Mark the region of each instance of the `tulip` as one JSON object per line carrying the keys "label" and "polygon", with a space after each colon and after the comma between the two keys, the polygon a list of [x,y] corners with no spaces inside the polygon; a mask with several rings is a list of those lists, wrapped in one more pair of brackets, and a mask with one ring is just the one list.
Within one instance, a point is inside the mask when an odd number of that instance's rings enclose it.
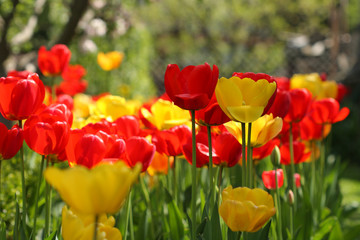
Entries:
{"label": "tulip", "polygon": [[144,107],[140,109],[141,119],[143,121],[144,125],[148,127],[148,128],[161,130],[168,129],[180,125],[189,123],[190,119],[190,115],[189,112],[182,109],[175,105],[171,102],[163,99],[158,99],[155,103],[151,105],[150,110]]}
{"label": "tulip", "polygon": [[278,139],[273,139],[269,141],[264,145],[260,147],[253,148],[253,150],[252,157],[255,164],[259,162],[261,160],[270,155],[274,149],[276,145],[277,147],[280,143],[280,140]]}
{"label": "tulip", "polygon": [[297,188],[301,187],[301,178],[300,174],[296,173],[294,175],[296,186]]}
{"label": "tulip", "polygon": [[106,95],[106,96],[101,97],[96,101],[96,105],[97,109],[100,112],[96,113],[101,117],[106,118],[110,121],[113,121],[123,116],[128,115],[134,115],[138,108],[138,103],[134,102],[126,101],[126,99],[119,96],[110,95]]}
{"label": "tulip", "polygon": [[312,98],[312,94],[308,90],[303,88],[304,89],[292,89],[289,91],[290,95],[290,107],[288,113],[285,117],[284,120],[288,122],[298,122],[302,120],[305,116],[311,103]]}
{"label": "tulip", "polygon": [[271,107],[268,111],[267,114],[268,114],[272,113],[274,117],[277,117],[284,118],[288,112],[290,105],[290,95],[288,91],[285,91],[278,88],[277,91],[275,99]]}
{"label": "tulip", "polygon": [[4,118],[11,120],[22,120],[28,118],[32,114],[38,110],[41,106],[45,96],[45,89],[43,84],[36,73],[32,74],[29,74],[27,78],[9,77],[4,77],[0,78],[0,111]]}
{"label": "tulip", "polygon": [[216,94],[213,94],[209,104],[206,107],[195,112],[195,116],[196,120],[199,125],[210,126],[214,126],[223,124],[230,121],[230,118],[223,112],[218,103],[216,98]]}
{"label": "tulip", "polygon": [[316,98],[316,99],[333,98],[335,99],[337,97],[338,93],[338,87],[336,82],[334,81],[323,81],[321,84],[321,88],[319,93]]}
{"label": "tulip", "polygon": [[246,123],[253,122],[267,112],[275,98],[276,90],[276,81],[270,76],[265,74],[243,73],[235,73],[234,76],[229,79],[224,78],[220,78],[215,90],[215,91],[218,102],[221,108],[230,119],[234,121]]}
{"label": "tulip", "polygon": [[141,169],[140,165],[135,166],[133,169],[128,168],[121,160],[113,165],[109,164],[101,164],[89,170],[87,168],[80,166],[76,166],[72,168],[60,169],[54,167],[50,167],[45,170],[44,174],[46,181],[56,189],[59,193],[64,202],[77,212],[85,214],[93,214],[97,215],[106,213],[111,214],[116,213],[121,207],[132,185],[137,179]]}
{"label": "tulip", "polygon": [[[304,143],[298,141],[294,141],[293,143],[294,157],[294,164],[297,164],[303,162],[307,160],[311,153],[309,152],[305,152],[305,144],[302,144]],[[281,164],[289,165],[291,163],[290,154],[290,148],[289,143],[285,143],[280,147],[281,157]]]}
{"label": "tulip", "polygon": [[321,91],[322,89],[322,85],[323,81],[318,73],[311,73],[309,74],[294,74],[290,80],[290,88],[293,89],[300,89],[304,88],[311,92],[312,96],[317,97]]}
{"label": "tulip", "polygon": [[337,93],[336,100],[339,102],[341,102],[345,96],[349,93],[349,89],[343,84],[339,83],[337,86]]}
{"label": "tulip", "polygon": [[86,72],[85,68],[80,65],[68,65],[64,70],[62,74],[63,81],[60,84],[56,89],[56,95],[65,94],[67,94],[73,96],[76,94],[81,93],[85,91],[87,87],[87,81],[86,81],[82,79]]}
{"label": "tulip", "polygon": [[167,156],[164,154],[162,154],[157,151],[156,151],[152,160],[151,163],[147,169],[147,173],[148,172],[150,176],[154,176],[156,174],[163,174],[167,175],[168,173],[169,166],[168,165],[169,161]]}
{"label": "tulip", "polygon": [[331,129],[331,125],[329,124],[323,125],[315,123],[309,116],[306,116],[300,123],[300,133],[301,139],[307,141],[316,140],[320,140],[325,137],[329,134]]}
{"label": "tulip", "polygon": [[0,123],[0,160],[10,159],[15,156],[18,151],[19,151],[23,144],[23,131],[18,125],[14,125],[9,131],[7,128],[3,123]]}
{"label": "tulip", "polygon": [[214,164],[219,165],[223,165],[228,167],[232,167],[238,163],[240,159],[242,152],[242,146],[232,134],[228,132],[222,132],[222,133],[214,138],[214,141],[213,148],[218,158],[213,158],[214,162]]}
{"label": "tulip", "polygon": [[128,165],[132,167],[134,167],[139,163],[143,164],[142,165],[142,172],[146,171],[150,164],[154,156],[156,150],[155,145],[151,144],[148,140],[142,137],[134,136],[135,137],[131,137],[125,141],[126,143],[126,150],[124,156],[123,154],[123,158]]}
{"label": "tulip", "polygon": [[44,46],[41,46],[38,52],[38,65],[40,69],[41,72],[46,76],[53,76],[60,75],[69,63],[71,57],[71,53],[67,46],[62,44],[56,44],[58,45],[54,45],[48,52]]}
{"label": "tulip", "polygon": [[277,178],[278,189],[279,188],[281,188],[283,186],[284,180],[283,170],[281,169],[277,169],[275,175],[275,170],[267,171],[263,171],[262,175],[262,179],[264,184],[267,189],[276,189],[275,178],[276,176]]}
{"label": "tulip", "polygon": [[[93,239],[95,223],[95,216],[91,214],[84,214],[78,213],[74,210],[68,209],[65,205],[62,210],[62,226],[61,230],[62,236],[64,240],[82,240]],[[101,214],[98,219],[97,226],[97,240],[121,240],[122,238],[120,231],[114,227],[115,223],[115,219],[111,216],[108,218],[105,214]]]}
{"label": "tulip", "polygon": [[122,52],[114,51],[110,51],[112,52],[104,53],[102,52],[98,53],[97,57],[97,61],[100,67],[105,71],[110,71],[115,69],[119,67],[122,62],[124,55]]}
{"label": "tulip", "polygon": [[340,108],[339,104],[336,99],[330,98],[325,98],[327,99],[318,100],[313,102],[311,106],[309,116],[315,123],[320,124],[333,124],[340,121],[344,120],[349,114],[350,110],[346,107],[345,107],[340,110]]}
{"label": "tulip", "polygon": [[244,187],[232,188],[232,186],[229,186],[223,190],[222,195],[222,202],[219,208],[219,213],[222,218],[227,225],[232,231],[255,232],[261,229],[266,222],[274,215],[276,211],[273,200],[272,196],[265,191],[259,188],[251,189]]}
{"label": "tulip", "polygon": [[141,131],[140,132],[140,128],[139,119],[138,119],[134,116],[123,116],[117,119],[116,119],[113,125],[118,136],[123,138],[126,139],[127,139],[133,136],[139,136]]}
{"label": "tulip", "polygon": [[213,94],[218,80],[219,71],[216,65],[213,65],[212,71],[209,64],[205,63],[206,64],[194,66],[192,65],[186,67],[180,71],[179,67],[175,64],[168,64],[165,74],[165,79],[164,83],[167,94],[174,103],[176,105],[183,109],[192,110],[198,110],[204,108],[208,105]]}
{"label": "tulip", "polygon": [[32,115],[31,117],[27,119],[24,125],[24,138],[29,148],[41,155],[46,156],[52,154],[58,154],[63,151],[68,141],[70,133],[70,127],[72,123],[72,115],[65,105],[52,105],[45,109],[40,113],[36,115]]}
{"label": "tulip", "polygon": [[[264,145],[273,138],[278,135],[282,128],[283,122],[281,118],[277,117],[273,118],[272,114],[268,115],[264,115],[252,123],[251,140],[251,147],[260,147]],[[230,133],[235,136],[238,141],[242,144],[242,128],[241,123],[232,121],[224,124]]]}

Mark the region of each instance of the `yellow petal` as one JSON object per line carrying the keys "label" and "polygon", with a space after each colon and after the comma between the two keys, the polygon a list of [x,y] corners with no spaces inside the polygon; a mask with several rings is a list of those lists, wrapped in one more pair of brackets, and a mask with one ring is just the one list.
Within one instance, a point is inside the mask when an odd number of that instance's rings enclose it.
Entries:
{"label": "yellow petal", "polygon": [[246,105],[257,106],[262,106],[265,108],[269,100],[274,93],[276,89],[276,83],[274,82],[269,83],[266,79],[262,79],[255,81],[249,78],[244,78],[236,82],[243,95],[243,101],[244,101]]}
{"label": "yellow petal", "polygon": [[247,123],[252,122],[259,118],[262,114],[264,110],[264,106],[250,106],[246,105],[242,106],[226,107],[231,116],[235,119],[240,122]]}
{"label": "yellow petal", "polygon": [[102,97],[96,102],[96,106],[99,111],[99,115],[103,115],[111,121],[115,121],[116,119],[126,115],[133,115],[134,111],[133,107],[126,102],[125,98],[118,96],[111,95],[107,95],[107,96]]}
{"label": "yellow petal", "polygon": [[114,213],[118,211],[122,205],[129,191],[131,186],[136,180],[141,168],[140,166],[136,166],[133,170],[129,168],[121,161],[113,165],[107,164],[99,165],[90,170],[78,165],[72,168],[61,170],[54,167],[47,168],[44,173],[45,179],[57,190],[64,201],[75,210],[80,213],[93,214],[110,213]]}

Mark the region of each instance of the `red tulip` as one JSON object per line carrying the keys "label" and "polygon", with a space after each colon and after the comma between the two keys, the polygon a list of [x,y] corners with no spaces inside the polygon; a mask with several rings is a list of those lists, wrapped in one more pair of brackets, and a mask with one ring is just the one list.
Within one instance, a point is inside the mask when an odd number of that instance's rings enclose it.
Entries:
{"label": "red tulip", "polygon": [[276,181],[275,177],[277,177],[277,180],[278,188],[280,188],[283,186],[284,180],[283,170],[281,169],[277,169],[275,174],[275,170],[267,171],[263,171],[262,175],[262,179],[265,187],[268,189],[276,189],[276,185],[275,181]]}
{"label": "red tulip", "polygon": [[64,68],[68,65],[71,57],[71,53],[67,46],[62,44],[57,44],[52,47],[50,51],[47,51],[45,47],[41,46],[38,52],[38,65],[40,69],[41,72],[46,76],[52,76],[59,75],[63,72]]}
{"label": "red tulip", "polygon": [[[283,126],[281,131],[278,136],[282,143],[283,141],[284,143],[289,141],[290,127],[290,123],[285,121],[283,121]],[[292,128],[293,140],[297,140],[300,136],[300,124],[297,122],[293,122],[292,124]]]}
{"label": "red tulip", "polygon": [[[44,109],[40,114],[34,115],[27,119],[24,125],[24,138],[28,146],[34,151],[42,155],[46,156],[52,154],[57,154],[64,150],[65,147],[69,138],[70,130],[70,125],[72,124],[67,121],[72,121],[72,114],[70,112],[65,105],[60,104],[58,105],[52,105]],[[69,113],[69,111],[71,115],[71,116],[66,115]]]}
{"label": "red tulip", "polygon": [[[294,141],[293,143],[294,157],[294,164],[297,164],[306,161],[309,157],[311,153],[309,152],[305,153],[305,145],[302,143],[298,141]],[[281,157],[281,164],[288,165],[291,163],[289,144],[288,142],[287,142],[280,147]]]}
{"label": "red tulip", "polygon": [[259,162],[258,161],[263,159],[271,154],[275,146],[279,146],[280,142],[280,140],[278,139],[273,139],[269,141],[264,145],[260,147],[254,148],[253,147],[252,157],[255,162]]}
{"label": "red tulip", "polygon": [[311,106],[309,116],[315,123],[320,124],[331,124],[344,120],[348,115],[350,111],[347,107],[345,107],[340,110],[340,106],[336,99],[330,98],[325,98],[325,99],[314,101]]}
{"label": "red tulip", "polygon": [[290,80],[286,77],[275,77],[275,79],[277,83],[277,88],[285,91],[289,91],[290,87]]}
{"label": "red tulip", "polygon": [[15,77],[10,76],[5,78],[4,77],[0,78],[0,112],[6,119],[11,120],[22,120],[27,118],[36,111],[41,105],[44,99],[45,95],[45,90],[44,86],[42,82],[39,78],[37,74],[29,74],[26,79]]}
{"label": "red tulip", "polygon": [[242,150],[242,146],[232,134],[228,132],[222,132],[221,134],[215,137],[214,136],[214,141],[213,148],[218,157],[219,158],[213,158],[213,163],[217,165],[224,165],[228,167],[232,167],[232,166],[236,165],[241,157]]}
{"label": "red tulip", "polygon": [[123,154],[123,158],[127,163],[130,167],[134,167],[137,163],[141,163],[142,165],[142,172],[146,171],[150,164],[154,156],[156,150],[155,145],[151,144],[148,140],[142,137],[134,136],[126,140],[126,150],[124,156]]}
{"label": "red tulip", "polygon": [[288,91],[282,90],[278,88],[277,87],[277,91],[275,99],[272,105],[268,111],[267,114],[268,114],[272,113],[274,118],[277,117],[284,118],[287,114],[289,110],[290,104],[290,95]]}
{"label": "red tulip", "polygon": [[196,120],[199,125],[210,125],[208,126],[220,125],[230,121],[230,118],[223,112],[218,103],[215,95],[214,93],[209,103],[206,107],[195,112],[195,116]]}
{"label": "red tulip", "polygon": [[287,115],[286,115],[284,120],[288,122],[298,122],[302,120],[304,118],[308,111],[308,109],[311,103],[312,97],[312,96],[311,92],[306,89],[302,88],[304,89],[292,89],[289,91],[290,95],[290,105],[289,110]]}
{"label": "red tulip", "polygon": [[329,133],[331,129],[331,125],[329,124],[325,125],[321,125],[314,122],[311,118],[307,116],[300,122],[300,135],[302,140],[307,140],[305,141],[314,140],[319,140],[327,136]]}
{"label": "red tulip", "polygon": [[61,104],[62,104],[66,105],[69,110],[73,110],[74,104],[73,98],[70,95],[66,94],[62,94],[57,96],[56,103]]}
{"label": "red tulip", "polygon": [[338,102],[341,102],[345,96],[349,93],[349,89],[344,85],[340,83],[340,84],[337,85],[338,88],[336,99]]}
{"label": "red tulip", "polygon": [[206,63],[202,65],[192,66],[192,65],[185,67],[181,72],[177,64],[169,64],[166,70],[165,75],[165,88],[168,95],[175,105],[179,106],[181,108],[189,110],[198,110],[204,108],[208,105],[213,94],[218,80],[219,71],[216,65],[213,65],[213,71],[208,63]]}
{"label": "red tulip", "polygon": [[87,81],[83,80],[82,77],[86,74],[86,70],[80,65],[68,65],[64,70],[62,74],[63,79],[64,79],[56,89],[56,94],[58,95],[63,94],[67,94],[73,96],[78,93],[81,93],[85,91],[87,87]]}
{"label": "red tulip", "polygon": [[116,119],[113,125],[118,136],[123,138],[126,139],[127,139],[133,136],[139,136],[141,132],[140,130],[140,126],[139,121],[136,117],[132,116],[123,116],[117,119]]}
{"label": "red tulip", "polygon": [[[209,155],[208,138],[206,133],[204,132],[199,132],[196,136],[196,167],[199,168],[203,167],[204,165],[208,165],[209,161]],[[183,153],[185,157],[186,160],[191,164],[192,164],[192,138],[190,137],[189,136],[188,140],[184,146],[183,144]],[[221,162],[214,148],[213,147],[212,152],[213,163],[219,163]]]}
{"label": "red tulip", "polygon": [[11,76],[13,77],[17,77],[23,79],[25,79],[31,74],[33,73],[29,71],[18,71],[14,70],[7,73],[8,78],[9,77]]}
{"label": "red tulip", "polygon": [[0,123],[0,160],[10,159],[15,156],[18,151],[19,151],[23,144],[23,131],[18,125],[14,125],[9,131],[7,128],[3,123]]}

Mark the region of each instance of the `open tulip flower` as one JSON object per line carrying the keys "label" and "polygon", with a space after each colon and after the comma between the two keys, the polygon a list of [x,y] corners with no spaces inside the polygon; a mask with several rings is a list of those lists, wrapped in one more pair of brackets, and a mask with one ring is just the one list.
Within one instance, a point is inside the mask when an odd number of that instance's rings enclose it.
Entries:
{"label": "open tulip flower", "polygon": [[68,65],[64,70],[62,74],[63,81],[60,84],[56,89],[56,95],[65,94],[69,94],[67,95],[73,96],[76,94],[81,93],[85,91],[87,87],[87,81],[86,81],[82,79],[86,72],[85,68],[80,65]]}
{"label": "open tulip flower", "polygon": [[275,170],[267,171],[263,171],[262,175],[262,179],[265,187],[268,189],[276,189],[275,178],[276,176],[277,178],[278,189],[279,187],[280,189],[283,185],[284,181],[284,177],[283,170],[281,169],[277,169],[275,174]]}
{"label": "open tulip flower", "polygon": [[320,140],[325,137],[329,134],[332,126],[331,124],[326,124],[324,125],[318,124],[312,119],[308,116],[307,116],[299,123],[300,125],[300,133],[301,139],[307,141],[316,140]]}
{"label": "open tulip flower", "polygon": [[213,65],[212,71],[209,63],[204,63],[206,64],[194,66],[192,65],[186,67],[182,70],[175,64],[168,64],[165,74],[165,80],[164,82],[166,91],[171,100],[178,106],[183,109],[192,110],[198,110],[206,107],[209,103],[214,92],[218,79],[219,71],[216,65]]}
{"label": "open tulip flower", "polygon": [[48,52],[45,47],[46,46],[41,46],[38,52],[38,65],[40,69],[41,72],[46,76],[53,76],[60,75],[69,63],[71,56],[71,52],[66,45],[61,44],[57,44],[52,47]]}
{"label": "open tulip flower", "polygon": [[179,125],[186,124],[190,122],[190,116],[189,112],[180,108],[169,101],[161,99],[158,99],[155,103],[151,105],[150,109],[143,107],[140,110],[140,117],[145,126],[151,129],[155,129],[162,130],[171,128]]}
{"label": "open tulip flower", "polygon": [[275,214],[276,210],[274,206],[274,202],[272,196],[265,191],[259,188],[251,189],[244,187],[232,188],[232,186],[229,186],[223,190],[222,195],[222,202],[219,208],[219,214],[230,229],[235,232],[237,231],[248,232],[255,232],[261,229],[266,222]]}
{"label": "open tulip flower", "polygon": [[[299,163],[304,162],[310,157],[311,153],[309,152],[305,152],[306,148],[304,143],[298,141],[294,141],[293,143],[294,157],[294,164],[298,164]],[[282,144],[280,148],[281,156],[281,164],[288,165],[291,163],[290,153],[289,142]]]}
{"label": "open tulip flower", "polygon": [[138,109],[139,108],[139,104],[135,101],[131,102],[122,97],[113,95],[105,95],[107,96],[100,97],[96,102],[96,107],[98,111],[97,114],[102,117],[106,118],[110,121],[114,121],[120,117],[127,115],[134,115]]}
{"label": "open tulip flower", "polygon": [[[255,121],[252,124],[251,139],[251,143],[252,147],[259,147],[265,145],[269,141],[279,134],[283,126],[283,122],[281,118],[277,117],[273,118],[272,114],[268,115],[265,115],[259,118]],[[241,123],[233,121],[224,124],[230,133],[234,135],[238,141],[242,144],[242,132]]]}
{"label": "open tulip flower", "polygon": [[15,156],[18,151],[19,151],[23,144],[23,131],[18,125],[14,125],[9,131],[7,128],[3,123],[0,123],[0,160],[10,159]]}
{"label": "open tulip flower", "polygon": [[[84,214],[78,213],[74,210],[68,209],[65,205],[62,210],[62,236],[64,240],[84,240],[93,239],[95,223],[95,216],[92,214]],[[119,230],[114,227],[115,223],[115,220],[113,216],[107,217],[106,214],[101,214],[98,219],[97,228],[97,240],[121,240],[122,236]]]}
{"label": "open tulip flower", "polygon": [[110,71],[115,69],[119,67],[122,62],[124,55],[122,52],[114,51],[112,51],[107,53],[99,52],[97,56],[97,61],[100,67],[105,71]]}
{"label": "open tulip flower", "polygon": [[235,73],[234,76],[229,79],[223,77],[219,80],[215,91],[218,102],[221,108],[230,119],[234,121],[245,123],[253,122],[267,112],[275,98],[277,85],[274,78],[266,74],[242,73]]}
{"label": "open tulip flower", "polygon": [[32,114],[38,110],[41,106],[45,96],[45,90],[44,85],[37,74],[33,73],[34,74],[29,74],[26,78],[14,77],[10,76],[0,78],[0,111],[4,118],[11,120],[22,120],[28,118]]}
{"label": "open tulip flower", "polygon": [[336,99],[330,98],[325,98],[325,99],[314,101],[311,106],[309,116],[315,123],[320,124],[331,124],[344,120],[349,114],[350,110],[346,107],[345,107],[340,110],[340,108],[339,104]]}
{"label": "open tulip flower", "polygon": [[82,166],[76,166],[72,168],[63,169],[59,169],[55,167],[50,167],[45,170],[44,174],[46,181],[56,189],[59,193],[64,202],[77,212],[85,214],[92,214],[97,215],[107,213],[113,214],[117,212],[121,207],[129,192],[132,185],[137,179],[141,169],[141,163],[132,169],[127,166],[124,162],[120,161],[114,164],[101,164],[91,169],[88,169]]}
{"label": "open tulip flower", "polygon": [[230,121],[230,119],[223,111],[220,107],[217,101],[215,93],[214,93],[211,99],[209,104],[204,108],[197,111],[195,113],[196,122],[200,125],[209,126],[215,126],[223,124]]}

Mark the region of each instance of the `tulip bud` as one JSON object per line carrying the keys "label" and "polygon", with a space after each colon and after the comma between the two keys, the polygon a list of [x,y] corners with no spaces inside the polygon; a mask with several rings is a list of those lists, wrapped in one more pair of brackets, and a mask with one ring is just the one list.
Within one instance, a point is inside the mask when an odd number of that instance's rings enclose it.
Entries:
{"label": "tulip bud", "polygon": [[287,195],[288,199],[288,202],[291,207],[294,203],[294,194],[292,190],[289,190]]}
{"label": "tulip bud", "polygon": [[271,160],[272,163],[274,167],[279,167],[280,165],[281,154],[279,149],[278,146],[275,146],[270,156]]}

